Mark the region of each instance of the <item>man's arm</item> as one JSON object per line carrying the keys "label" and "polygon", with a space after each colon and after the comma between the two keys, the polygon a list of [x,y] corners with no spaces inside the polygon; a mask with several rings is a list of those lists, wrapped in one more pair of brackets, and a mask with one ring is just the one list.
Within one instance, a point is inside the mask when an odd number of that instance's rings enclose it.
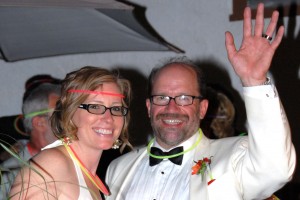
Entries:
{"label": "man's arm", "polygon": [[275,87],[272,85],[265,85],[267,86],[248,87],[244,87],[244,92],[248,126],[248,141],[246,153],[243,157],[242,161],[239,165],[239,169],[237,172],[243,193],[245,199],[249,199],[266,198],[279,189],[284,186],[287,182],[291,180],[294,170],[295,170],[296,158],[295,150],[291,138],[291,133],[287,117],[282,106]]}
{"label": "man's arm", "polygon": [[[283,25],[279,28],[277,34],[273,40],[269,37],[273,37],[277,24],[279,13],[274,11],[265,33],[263,32],[264,28],[264,6],[261,2],[258,6],[255,23],[254,30],[252,30],[251,17],[251,11],[249,7],[245,8],[244,15],[243,40],[240,49],[236,50],[233,37],[230,32],[226,32],[226,46],[228,57],[236,73],[239,77],[244,87],[245,102],[249,127],[249,139],[248,144],[239,148],[247,148],[245,155],[239,155],[244,159],[237,165],[236,174],[240,182],[243,195],[245,199],[249,199],[266,198],[281,187],[290,180],[295,169],[296,158],[295,154],[295,150],[291,140],[291,134],[289,124],[275,87],[269,85],[263,86],[267,79],[267,73],[270,67],[274,54],[280,43],[284,33]],[[263,34],[268,35],[263,37]]]}

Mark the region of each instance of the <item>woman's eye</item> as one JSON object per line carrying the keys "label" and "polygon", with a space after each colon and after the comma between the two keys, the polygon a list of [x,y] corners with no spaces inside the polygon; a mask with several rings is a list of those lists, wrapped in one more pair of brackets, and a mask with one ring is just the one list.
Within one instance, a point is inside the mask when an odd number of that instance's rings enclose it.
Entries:
{"label": "woman's eye", "polygon": [[115,111],[120,111],[121,110],[121,106],[115,106],[111,108]]}
{"label": "woman's eye", "polygon": [[98,105],[90,105],[90,109],[99,109],[101,107]]}

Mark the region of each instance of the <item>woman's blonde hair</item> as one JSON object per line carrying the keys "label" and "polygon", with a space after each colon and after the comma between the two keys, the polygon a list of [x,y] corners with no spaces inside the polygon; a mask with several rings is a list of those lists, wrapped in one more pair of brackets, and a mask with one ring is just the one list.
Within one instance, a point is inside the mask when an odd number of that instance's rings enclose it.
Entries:
{"label": "woman's blonde hair", "polygon": [[[103,68],[87,66],[78,70],[68,73],[65,78],[62,82],[62,88],[61,97],[56,104],[56,108],[51,118],[51,123],[52,129],[55,135],[60,138],[66,137],[77,139],[77,134],[76,136],[77,129],[76,125],[72,122],[72,118],[78,106],[82,103],[87,99],[89,94],[83,93],[79,93],[67,92],[70,90],[96,90],[97,88],[105,83],[116,83],[118,86],[121,92],[125,97],[121,100],[124,107],[129,107],[130,102],[131,98],[131,89],[130,82],[126,79],[120,77],[119,74],[115,73]],[[131,146],[128,140],[128,128],[130,117],[130,112],[125,117],[124,124],[123,128],[121,132],[120,139],[123,143],[121,150],[127,145]]]}

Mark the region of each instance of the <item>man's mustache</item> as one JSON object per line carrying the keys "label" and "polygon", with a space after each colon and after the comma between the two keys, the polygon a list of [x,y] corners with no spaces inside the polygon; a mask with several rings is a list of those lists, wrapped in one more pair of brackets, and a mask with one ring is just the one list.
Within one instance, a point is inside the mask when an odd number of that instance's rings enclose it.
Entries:
{"label": "man's mustache", "polygon": [[156,116],[157,121],[158,120],[164,118],[170,118],[175,119],[188,120],[188,116],[186,115],[181,114],[169,113],[163,113]]}

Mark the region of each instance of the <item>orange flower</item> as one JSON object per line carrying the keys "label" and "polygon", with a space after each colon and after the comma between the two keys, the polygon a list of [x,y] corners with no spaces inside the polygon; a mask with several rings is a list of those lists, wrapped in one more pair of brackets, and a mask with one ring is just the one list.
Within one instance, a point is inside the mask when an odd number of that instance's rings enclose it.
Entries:
{"label": "orange flower", "polygon": [[198,162],[193,161],[196,163],[192,168],[192,175],[196,174],[200,174],[203,175],[206,170],[208,165],[211,163],[211,159],[210,159],[206,157],[201,160],[198,160]]}
{"label": "orange flower", "polygon": [[202,160],[194,161],[196,163],[192,168],[192,175],[197,175],[201,174],[203,179],[204,174],[207,173],[209,175],[210,179],[210,181],[208,183],[209,186],[215,179],[213,179],[212,174],[210,168],[211,159],[206,157],[205,156]]}
{"label": "orange flower", "polygon": [[196,163],[192,168],[192,175],[196,174],[200,174],[198,173],[202,167],[202,165],[203,161],[201,160],[200,160],[197,162]]}

